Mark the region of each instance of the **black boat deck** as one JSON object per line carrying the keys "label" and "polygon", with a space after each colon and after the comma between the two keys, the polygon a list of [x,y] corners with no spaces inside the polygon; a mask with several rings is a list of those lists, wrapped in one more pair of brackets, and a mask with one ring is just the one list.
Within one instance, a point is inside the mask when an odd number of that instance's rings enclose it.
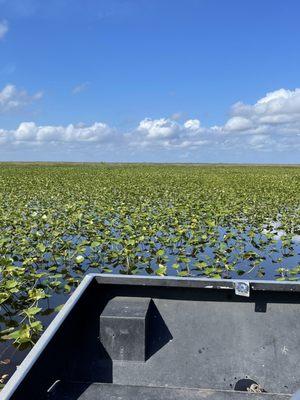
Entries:
{"label": "black boat deck", "polygon": [[208,389],[182,388],[159,387],[122,385],[97,383],[90,384],[73,382],[67,383],[58,383],[53,394],[49,399],[54,400],[69,400],[73,399],[86,400],[131,400],[135,399],[142,400],[288,400],[291,396],[285,395],[258,393],[252,393],[225,391],[220,391]]}
{"label": "black boat deck", "polygon": [[[9,395],[0,399],[22,400],[26,399],[77,400],[198,400],[202,399],[221,400],[287,400],[300,386],[300,285],[265,284],[252,285],[250,297],[243,297],[235,294],[233,282],[190,280],[104,277],[93,277],[57,327],[53,327],[53,334],[32,364]],[[264,393],[250,393],[253,388]]]}

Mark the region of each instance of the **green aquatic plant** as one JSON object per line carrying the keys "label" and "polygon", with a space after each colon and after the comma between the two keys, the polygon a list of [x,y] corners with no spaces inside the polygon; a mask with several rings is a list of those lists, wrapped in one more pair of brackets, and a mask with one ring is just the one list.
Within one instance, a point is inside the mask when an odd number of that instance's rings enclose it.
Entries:
{"label": "green aquatic plant", "polygon": [[45,317],[57,311],[57,304],[51,304],[52,299],[65,300],[87,272],[134,274],[174,275],[184,277],[192,276],[229,279],[234,277],[253,278],[273,278],[281,280],[298,280],[300,276],[299,262],[300,208],[300,167],[244,166],[145,165],[73,164],[4,164],[0,165],[0,274],[1,340],[13,342],[20,347],[33,344],[48,322]]}

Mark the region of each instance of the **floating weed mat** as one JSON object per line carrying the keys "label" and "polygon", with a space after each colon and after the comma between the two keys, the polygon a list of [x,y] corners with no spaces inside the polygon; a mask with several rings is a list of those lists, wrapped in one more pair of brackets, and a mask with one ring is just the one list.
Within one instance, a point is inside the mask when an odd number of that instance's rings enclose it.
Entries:
{"label": "floating weed mat", "polygon": [[[216,278],[269,278],[281,280],[299,280],[300,274],[300,167],[238,166],[122,165],[90,164],[0,164],[0,273],[1,341],[12,343],[19,349],[33,345],[55,313],[87,272],[134,274],[174,275],[184,277],[192,276]],[[7,360],[6,355],[0,352],[0,361]]]}

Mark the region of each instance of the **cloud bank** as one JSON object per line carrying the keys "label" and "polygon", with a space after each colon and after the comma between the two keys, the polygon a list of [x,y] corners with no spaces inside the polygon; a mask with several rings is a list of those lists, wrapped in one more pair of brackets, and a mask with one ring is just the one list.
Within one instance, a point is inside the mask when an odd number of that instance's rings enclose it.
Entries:
{"label": "cloud bank", "polygon": [[[0,129],[0,153],[8,149],[38,147],[51,152],[51,148],[58,148],[62,151],[69,152],[79,148],[90,154],[100,149],[104,151],[131,151],[136,152],[140,150],[152,152],[159,151],[175,151],[179,154],[188,154],[199,150],[206,151],[218,151],[222,150],[232,152],[236,150],[242,152],[246,151],[265,152],[300,151],[300,89],[291,90],[281,89],[266,94],[254,104],[246,104],[240,101],[232,105],[230,112],[230,118],[222,125],[204,127],[199,119],[188,119],[184,121],[172,118],[145,118],[129,131],[124,131],[115,128],[103,122],[96,122],[91,125],[39,126],[32,122],[23,122],[16,129],[10,130]],[[26,92],[21,92],[11,85],[7,85],[0,94],[0,110],[12,109],[18,105],[38,98],[39,94],[30,97]]]}

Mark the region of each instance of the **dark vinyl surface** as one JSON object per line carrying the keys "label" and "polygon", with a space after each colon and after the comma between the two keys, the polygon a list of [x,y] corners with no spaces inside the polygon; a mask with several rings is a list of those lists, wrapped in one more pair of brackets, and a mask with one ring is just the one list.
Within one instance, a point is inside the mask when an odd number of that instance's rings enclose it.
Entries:
{"label": "dark vinyl surface", "polygon": [[[300,387],[300,293],[296,291],[276,291],[260,290],[252,291],[250,298],[236,296],[233,290],[182,286],[139,285],[113,284],[94,280],[87,289],[15,393],[12,399],[47,399],[47,390],[57,380],[61,381],[60,397],[55,398],[71,400],[108,399],[148,399],[195,399],[210,398],[215,400],[244,399],[286,400]],[[100,316],[110,300],[117,296],[152,299],[155,309],[149,323],[146,362],[113,361],[99,340]],[[260,385],[267,393],[255,394],[233,390],[244,380],[250,380]],[[81,384],[67,384],[67,382],[89,382]]]}
{"label": "dark vinyl surface", "polygon": [[75,399],[82,400],[131,400],[135,399],[142,400],[227,400],[289,400],[291,396],[285,395],[258,393],[252,393],[228,391],[220,391],[200,389],[155,387],[131,386],[104,384],[91,384],[70,382],[68,383],[62,383],[58,384],[56,389],[50,399],[53,400],[71,400]]}

